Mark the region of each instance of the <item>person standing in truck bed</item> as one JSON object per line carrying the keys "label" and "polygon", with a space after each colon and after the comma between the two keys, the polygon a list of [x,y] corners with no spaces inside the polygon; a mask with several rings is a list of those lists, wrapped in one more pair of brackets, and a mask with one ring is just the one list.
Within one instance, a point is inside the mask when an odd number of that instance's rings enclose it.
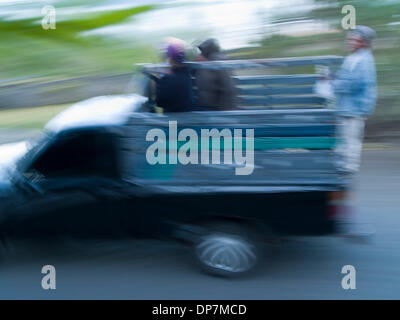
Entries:
{"label": "person standing in truck bed", "polygon": [[337,108],[340,118],[340,122],[338,136],[339,140],[337,151],[340,157],[339,166],[338,170],[348,173],[354,173],[359,170],[365,122],[367,116],[373,113],[377,98],[377,89],[376,72],[374,58],[372,52],[372,41],[375,37],[375,31],[369,27],[363,26],[358,26],[353,30],[349,31],[347,38],[347,45],[350,53],[345,59],[333,82],[333,87],[337,100]]}

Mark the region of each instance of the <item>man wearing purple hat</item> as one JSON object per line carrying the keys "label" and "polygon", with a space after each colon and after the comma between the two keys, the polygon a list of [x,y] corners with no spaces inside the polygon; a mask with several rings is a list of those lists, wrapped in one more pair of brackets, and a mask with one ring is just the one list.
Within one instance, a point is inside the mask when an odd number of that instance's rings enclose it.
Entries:
{"label": "man wearing purple hat", "polygon": [[169,74],[164,75],[161,79],[156,82],[156,102],[159,107],[163,108],[163,113],[189,111],[192,106],[192,87],[189,69],[184,64],[185,59],[184,46],[184,42],[178,39],[173,38],[168,40],[168,44],[166,50],[166,56],[171,67]]}

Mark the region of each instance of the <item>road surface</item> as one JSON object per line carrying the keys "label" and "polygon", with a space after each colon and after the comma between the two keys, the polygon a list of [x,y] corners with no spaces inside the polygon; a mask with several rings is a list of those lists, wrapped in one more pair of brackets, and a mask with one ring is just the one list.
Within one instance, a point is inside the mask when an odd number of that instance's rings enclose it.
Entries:
{"label": "road surface", "polygon": [[[173,244],[154,241],[138,241],[130,243],[94,243],[86,245],[71,243],[60,246],[53,243],[25,246],[15,244],[14,252],[0,263],[0,299],[224,299],[400,299],[400,149],[364,150],[361,172],[355,180],[355,207],[360,217],[372,220],[377,233],[369,243],[356,243],[343,239],[330,237],[318,238],[299,238],[273,250],[271,255],[263,260],[255,272],[243,278],[233,279],[216,278],[201,273],[193,263],[187,250]],[[53,265],[56,269],[56,290],[44,290],[41,286],[42,277],[41,270],[44,265]],[[356,270],[356,290],[342,290],[341,282],[344,275],[341,271],[344,265],[353,265]]]}

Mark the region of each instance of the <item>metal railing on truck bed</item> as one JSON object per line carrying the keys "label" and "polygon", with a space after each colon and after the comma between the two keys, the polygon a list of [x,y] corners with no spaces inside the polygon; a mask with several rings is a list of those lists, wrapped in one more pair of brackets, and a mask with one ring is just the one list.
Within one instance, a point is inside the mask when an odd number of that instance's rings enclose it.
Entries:
{"label": "metal railing on truck bed", "polygon": [[[309,57],[282,58],[266,59],[240,60],[232,60],[201,62],[187,62],[186,65],[193,70],[200,69],[229,69],[232,73],[236,85],[238,98],[240,107],[247,109],[260,108],[264,109],[301,108],[324,108],[328,107],[328,101],[323,97],[316,95],[314,88],[319,76],[316,70],[321,66],[326,68],[325,72],[335,68],[342,62],[343,58],[339,56],[313,56]],[[145,64],[141,66],[148,73],[164,73],[169,66],[166,64]],[[192,82],[196,93],[195,81]],[[297,73],[293,73],[293,69],[297,69]],[[305,70],[310,73],[304,73]],[[276,74],[280,72],[285,74]]]}
{"label": "metal railing on truck bed", "polygon": [[[199,111],[161,114],[144,112],[133,114],[126,128],[122,143],[124,151],[125,176],[128,180],[167,192],[267,192],[328,191],[341,190],[347,182],[336,171],[334,150],[336,141],[335,137],[336,119],[335,110],[328,108],[328,103],[313,93],[313,86],[317,78],[317,74],[276,74],[275,70],[288,67],[311,67],[315,65],[334,67],[341,61],[341,57],[318,57],[194,63],[187,63],[192,68],[227,68],[240,71],[240,75],[235,76],[242,101],[259,100],[263,101],[262,107],[257,107],[245,103],[240,110],[220,111]],[[212,147],[210,151],[209,163],[201,163],[201,154],[197,164],[165,163],[150,164],[145,156],[153,142],[146,138],[150,129],[160,129],[165,133],[166,149],[161,152],[169,153],[170,129],[171,122],[176,122],[178,134],[181,129],[190,129],[197,134],[198,140],[195,144],[195,149],[200,150],[200,142],[203,135],[202,130],[217,130],[219,135],[226,128],[233,134],[235,129],[241,129],[244,136],[247,129],[254,129],[254,156],[253,171],[247,175],[236,175],[236,169],[243,166],[236,163],[224,164],[223,159],[226,146],[222,137],[217,148],[220,152],[221,164],[214,164],[211,160]],[[145,65],[146,72],[163,73],[168,66],[164,65]],[[247,144],[243,135],[242,140],[242,149],[244,153]],[[178,141],[174,148],[178,150],[185,141]],[[310,104],[315,100],[319,104]]]}

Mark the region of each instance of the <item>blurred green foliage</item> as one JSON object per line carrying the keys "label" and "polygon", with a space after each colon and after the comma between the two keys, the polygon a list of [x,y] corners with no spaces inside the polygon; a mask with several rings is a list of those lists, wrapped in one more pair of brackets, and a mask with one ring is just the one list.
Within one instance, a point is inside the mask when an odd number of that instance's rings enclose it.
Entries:
{"label": "blurred green foliage", "polygon": [[81,33],[104,27],[121,23],[133,16],[156,9],[155,5],[147,5],[137,7],[110,11],[81,14],[78,7],[75,14],[69,16],[68,20],[57,20],[55,29],[44,30],[41,25],[41,18],[30,18],[14,20],[0,19],[0,59],[2,66],[0,73],[0,79],[12,79],[22,77],[32,77],[47,76],[66,77],[87,74],[102,74],[129,70],[134,62],[148,61],[154,57],[154,48],[144,45],[138,46],[133,43],[123,43],[109,37],[91,36],[81,36]]}
{"label": "blurred green foliage", "polygon": [[30,129],[43,129],[44,125],[51,119],[60,112],[64,110],[70,106],[70,104],[63,104],[61,105],[56,105],[46,106],[31,108],[20,108],[4,110],[0,110],[0,128],[7,128]]}

